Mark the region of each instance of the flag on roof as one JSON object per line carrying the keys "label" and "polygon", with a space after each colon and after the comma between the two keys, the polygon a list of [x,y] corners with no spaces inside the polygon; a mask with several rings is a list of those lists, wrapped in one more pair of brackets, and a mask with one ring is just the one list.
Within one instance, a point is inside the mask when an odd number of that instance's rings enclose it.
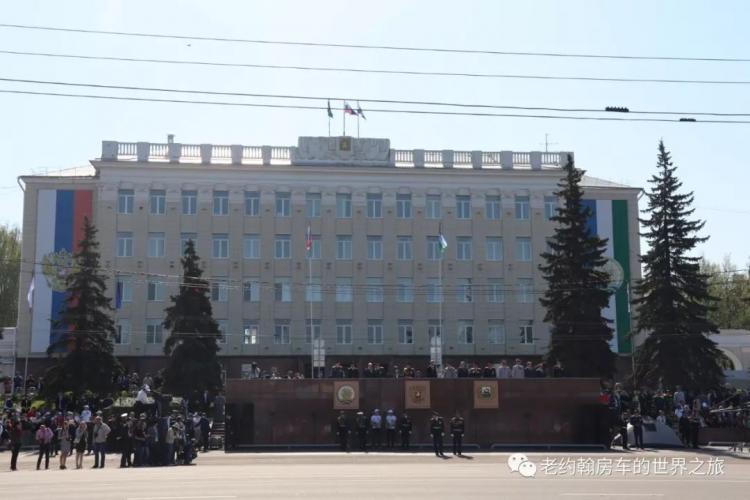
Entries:
{"label": "flag on roof", "polygon": [[357,115],[357,112],[346,102],[344,102],[344,109],[343,107],[344,113],[352,115]]}
{"label": "flag on roof", "polygon": [[327,110],[328,118],[333,118],[333,115],[331,107],[330,100],[328,100],[327,103]]}
{"label": "flag on roof", "polygon": [[442,228],[442,224],[440,224],[439,230],[439,234],[438,238],[441,252],[445,252],[448,246],[447,240],[445,238],[443,234]]}
{"label": "flag on roof", "polygon": [[362,117],[363,119],[367,119],[366,118],[359,102],[358,100],[357,105],[358,106],[356,112],[360,117]]}
{"label": "flag on roof", "polygon": [[308,224],[307,228],[305,244],[306,251],[309,253],[312,249],[313,243],[310,224]]}

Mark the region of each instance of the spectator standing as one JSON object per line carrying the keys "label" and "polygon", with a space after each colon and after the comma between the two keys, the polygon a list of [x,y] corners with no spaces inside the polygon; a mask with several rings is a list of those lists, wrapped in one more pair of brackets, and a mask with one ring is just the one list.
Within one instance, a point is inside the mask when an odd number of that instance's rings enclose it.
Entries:
{"label": "spectator standing", "polygon": [[58,431],[58,440],[60,448],[60,469],[65,470],[66,466],[67,457],[71,454],[73,437],[71,435],[71,426],[69,420],[64,420]]}
{"label": "spectator standing", "polygon": [[524,378],[525,374],[523,365],[520,359],[516,359],[514,364],[511,370],[511,378],[517,379]]}
{"label": "spectator standing", "polygon": [[77,427],[74,439],[74,448],[76,452],[76,456],[75,461],[76,465],[76,469],[81,469],[83,465],[83,457],[88,445],[88,430],[85,422],[81,421]]}
{"label": "spectator standing", "polygon": [[505,379],[510,378],[511,374],[511,370],[507,363],[508,362],[505,359],[501,360],[500,365],[497,370],[497,378],[500,379]]}
{"label": "spectator standing", "polygon": [[203,448],[203,452],[207,452],[209,448],[210,440],[211,427],[209,419],[207,417],[205,412],[201,414],[199,424],[202,440]]}
{"label": "spectator standing", "polygon": [[41,424],[38,429],[35,436],[36,441],[39,447],[38,452],[37,469],[39,471],[43,456],[45,460],[45,469],[49,469],[50,447],[53,435],[52,431],[45,424]]}
{"label": "spectator standing", "polygon": [[20,419],[12,418],[10,422],[8,432],[9,436],[11,453],[10,470],[15,472],[17,469],[17,460],[21,447],[23,428]]}
{"label": "spectator standing", "polygon": [[102,421],[102,416],[96,416],[93,427],[93,445],[95,460],[94,468],[104,468],[106,455],[107,439],[111,431],[110,426]]}

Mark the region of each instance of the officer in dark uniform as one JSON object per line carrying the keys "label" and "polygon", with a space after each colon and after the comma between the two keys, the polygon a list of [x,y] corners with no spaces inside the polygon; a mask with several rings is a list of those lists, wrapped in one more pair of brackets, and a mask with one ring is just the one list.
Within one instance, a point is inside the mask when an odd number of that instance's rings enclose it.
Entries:
{"label": "officer in dark uniform", "polygon": [[433,412],[433,415],[430,420],[430,430],[433,440],[433,447],[436,456],[445,457],[443,450],[444,421],[444,420],[437,412]]}
{"label": "officer in dark uniform", "polygon": [[358,441],[361,451],[367,451],[367,434],[369,419],[361,411],[356,414],[355,424],[357,431]]}
{"label": "officer in dark uniform", "polygon": [[410,437],[412,430],[412,423],[408,415],[405,412],[399,422],[399,429],[401,437],[401,449],[408,450],[410,446]]}
{"label": "officer in dark uniform", "polygon": [[635,411],[630,417],[629,421],[633,428],[634,438],[635,443],[633,447],[643,449],[643,419],[639,411]]}
{"label": "officer in dark uniform", "polygon": [[620,427],[619,431],[622,439],[622,450],[629,450],[628,443],[628,436],[627,427],[629,420],[629,415],[626,410],[620,417]]}
{"label": "officer in dark uniform", "polygon": [[339,441],[340,446],[342,451],[348,451],[348,442],[349,428],[346,416],[344,411],[341,411],[338,417],[336,422],[337,428],[337,433]]}
{"label": "officer in dark uniform", "polygon": [[462,456],[462,441],[464,433],[465,427],[464,420],[457,411],[456,414],[450,421],[450,426],[453,442],[453,455]]}

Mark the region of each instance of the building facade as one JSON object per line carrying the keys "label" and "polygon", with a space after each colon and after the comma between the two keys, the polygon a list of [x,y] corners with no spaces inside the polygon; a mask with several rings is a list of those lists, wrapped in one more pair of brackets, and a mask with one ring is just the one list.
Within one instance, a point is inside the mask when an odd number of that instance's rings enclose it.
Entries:
{"label": "building facade", "polygon": [[[296,147],[267,147],[103,142],[101,158],[92,161],[92,175],[22,177],[25,188],[20,308],[17,335],[18,355],[39,366],[54,333],[50,326],[65,298],[59,277],[80,236],[83,217],[91,217],[98,228],[102,263],[109,275],[118,329],[114,352],[143,371],[158,367],[168,332],[161,327],[165,311],[180,282],[182,247],[192,238],[210,281],[214,316],[222,329],[221,353],[230,376],[238,376],[242,365],[250,362],[309,371],[314,340],[321,338],[326,366],[338,360],[427,363],[431,355],[451,359],[497,360],[502,357],[538,357],[546,352],[550,332],[538,299],[546,286],[537,266],[554,227],[550,219],[558,203],[554,193],[569,153],[394,150],[387,139],[359,139],[348,137],[301,137]],[[608,253],[615,292],[606,313],[617,331],[611,347],[618,353],[630,353],[628,283],[639,278],[638,189],[585,176],[586,203],[592,208],[591,229],[609,240]],[[34,279],[31,308],[25,296]]]}

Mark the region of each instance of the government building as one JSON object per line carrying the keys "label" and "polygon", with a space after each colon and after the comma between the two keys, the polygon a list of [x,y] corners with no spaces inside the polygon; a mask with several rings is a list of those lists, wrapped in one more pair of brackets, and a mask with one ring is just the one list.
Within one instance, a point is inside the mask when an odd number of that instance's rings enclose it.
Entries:
{"label": "government building", "polygon": [[[214,316],[221,328],[221,357],[227,376],[237,378],[250,363],[310,374],[312,364],[357,363],[361,368],[369,361],[424,369],[430,360],[446,363],[539,359],[546,351],[550,334],[539,299],[546,286],[538,267],[554,226],[550,219],[559,203],[554,193],[569,153],[392,149],[388,139],[341,137],[300,137],[293,147],[179,144],[171,136],[167,143],[103,141],[101,157],[91,161],[92,171],[77,170],[56,175],[24,176],[23,257],[17,331],[17,360],[29,359],[29,373],[40,374],[64,298],[63,275],[80,238],[84,216],[95,222],[117,326],[115,352],[130,370],[153,373],[163,365],[164,311],[180,285],[182,248],[193,239],[209,282]],[[614,294],[605,313],[616,330],[611,349],[626,356],[630,353],[629,283],[639,278],[638,189],[587,176],[583,182],[592,231],[608,239],[607,253]]]}

